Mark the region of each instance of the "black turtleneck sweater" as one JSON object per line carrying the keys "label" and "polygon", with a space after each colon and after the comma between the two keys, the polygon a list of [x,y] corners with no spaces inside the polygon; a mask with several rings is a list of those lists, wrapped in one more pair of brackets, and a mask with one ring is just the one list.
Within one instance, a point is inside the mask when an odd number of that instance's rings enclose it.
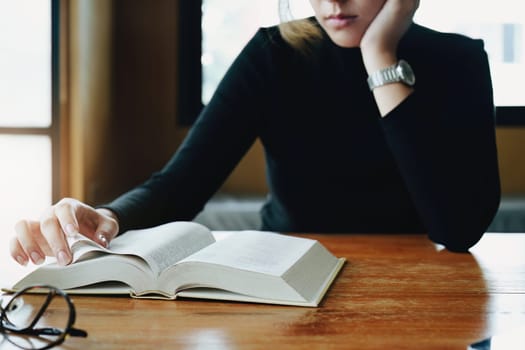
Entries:
{"label": "black turtleneck sweater", "polygon": [[458,35],[441,33],[413,24],[400,43],[397,56],[409,62],[416,75],[415,91],[384,118],[380,117],[374,98],[367,85],[367,76],[359,48],[339,48],[326,35],[307,56],[291,48],[281,37],[276,27],[260,29],[235,60],[183,143],[165,167],[140,186],[126,193],[108,205],[119,217],[121,231],[160,224],[174,220],[190,220],[203,208],[257,138],[264,144],[270,193],[261,213],[264,230],[283,232],[374,232],[391,233],[426,232],[431,240],[446,245],[450,250],[464,251],[479,240],[495,214],[500,198],[494,126],[492,90],[487,59],[482,42]]}

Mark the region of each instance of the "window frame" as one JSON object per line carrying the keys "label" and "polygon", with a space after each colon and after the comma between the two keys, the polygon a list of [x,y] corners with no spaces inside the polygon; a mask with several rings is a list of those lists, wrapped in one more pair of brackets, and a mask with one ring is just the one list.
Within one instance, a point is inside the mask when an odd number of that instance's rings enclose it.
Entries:
{"label": "window frame", "polygon": [[[179,42],[178,93],[178,113],[177,124],[183,126],[191,126],[197,118],[204,106],[202,99],[202,78],[203,80],[201,59],[202,51],[202,0],[179,1],[179,33],[178,38]],[[514,126],[518,127],[525,125],[525,105],[519,106],[495,106],[495,121],[497,126],[509,127]]]}
{"label": "window frame", "polygon": [[499,126],[514,126],[519,127],[525,125],[525,106],[495,106],[496,124]]}

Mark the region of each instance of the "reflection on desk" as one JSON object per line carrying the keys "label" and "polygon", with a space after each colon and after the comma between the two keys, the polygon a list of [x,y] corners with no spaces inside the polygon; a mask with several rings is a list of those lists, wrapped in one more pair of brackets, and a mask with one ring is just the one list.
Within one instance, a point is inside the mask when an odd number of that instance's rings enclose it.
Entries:
{"label": "reflection on desk", "polygon": [[466,349],[469,344],[506,329],[525,324],[525,234],[488,234],[471,250],[472,254],[451,253],[432,244],[425,235],[302,235],[317,239],[337,256],[346,257],[348,262],[331,288],[319,308],[309,309],[295,307],[194,300],[158,301],[108,297],[74,296],[77,309],[77,326],[90,332],[87,339],[67,339],[64,348],[100,349],[117,349],[208,348],[219,349],[274,348],[297,349],[327,348],[348,349]]}

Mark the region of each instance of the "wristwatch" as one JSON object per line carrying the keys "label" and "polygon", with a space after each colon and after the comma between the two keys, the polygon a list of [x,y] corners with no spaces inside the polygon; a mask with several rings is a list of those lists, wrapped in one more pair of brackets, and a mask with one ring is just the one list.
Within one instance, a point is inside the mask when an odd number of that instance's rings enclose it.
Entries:
{"label": "wristwatch", "polygon": [[413,86],[415,83],[415,76],[411,67],[406,61],[401,59],[397,63],[393,65],[375,72],[370,75],[367,80],[369,87],[371,91],[376,88],[387,84],[401,82],[409,86]]}

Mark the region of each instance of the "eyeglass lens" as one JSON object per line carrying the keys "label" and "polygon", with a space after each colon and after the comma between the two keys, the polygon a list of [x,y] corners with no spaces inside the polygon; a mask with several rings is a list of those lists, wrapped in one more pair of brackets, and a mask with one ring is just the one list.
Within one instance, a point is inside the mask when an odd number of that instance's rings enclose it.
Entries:
{"label": "eyeglass lens", "polygon": [[2,321],[4,330],[6,331],[4,335],[8,341],[21,348],[28,349],[41,349],[61,343],[70,325],[70,306],[65,297],[50,290],[40,290],[36,294],[34,290],[28,290],[28,292],[13,298],[6,307],[4,311],[5,315]]}

